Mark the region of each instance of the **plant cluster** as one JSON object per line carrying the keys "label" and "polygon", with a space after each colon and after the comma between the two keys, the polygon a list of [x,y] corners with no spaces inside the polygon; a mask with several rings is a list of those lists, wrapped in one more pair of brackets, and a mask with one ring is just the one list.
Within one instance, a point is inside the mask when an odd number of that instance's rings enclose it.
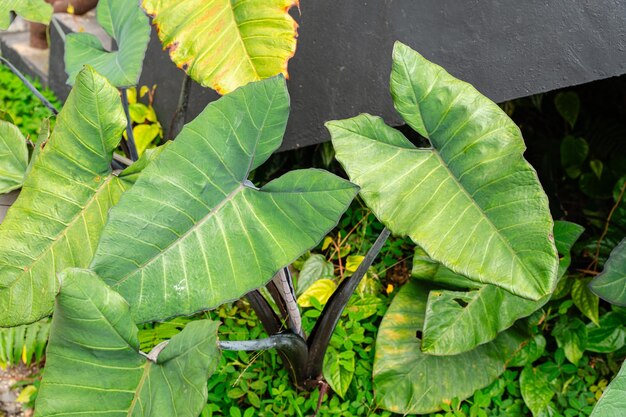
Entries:
{"label": "plant cluster", "polygon": [[[251,182],[251,175],[280,147],[288,117],[287,62],[295,50],[297,24],[288,12],[295,0],[250,1],[144,0],[140,9],[122,0],[100,0],[97,19],[118,47],[106,51],[95,37],[80,32],[67,37],[65,62],[72,90],[50,134],[45,128],[30,158],[20,131],[4,121],[5,164],[9,169],[2,192],[22,188],[0,229],[0,326],[28,325],[52,314],[45,366],[35,405],[36,416],[93,415],[194,416],[218,412],[206,400],[222,392],[210,381],[225,354],[250,363],[248,351],[278,350],[290,381],[300,390],[317,390],[319,402],[330,388],[341,398],[362,391],[351,404],[335,402],[341,415],[374,413],[427,414],[442,410],[453,415],[486,415],[481,406],[523,407],[519,401],[486,399],[485,389],[510,368],[519,368],[520,394],[533,415],[555,415],[566,377],[585,356],[585,350],[610,352],[624,347],[608,339],[623,337],[621,323],[604,336],[611,323],[620,322],[618,310],[600,317],[598,303],[584,280],[568,276],[572,248],[584,230],[577,224],[552,218],[547,197],[532,166],[523,157],[525,146],[519,129],[499,106],[402,43],[395,43],[389,87],[395,108],[406,122],[409,136],[369,114],[326,123],[335,153],[349,180],[320,169],[293,170],[263,185]],[[139,120],[155,131],[156,120],[133,100],[150,32],[148,12],[174,62],[189,74],[182,85],[177,120],[184,120],[191,78],[224,94],[178,133],[173,141],[151,149],[137,136]],[[298,397],[285,385],[256,374],[226,392],[226,397],[264,408],[259,391],[285,399],[265,406],[265,412],[296,413],[316,396]],[[598,274],[600,259],[596,250],[592,291],[615,304],[624,304],[626,243],[621,242]],[[402,264],[407,243],[411,241],[412,269],[384,289],[394,297],[387,306],[371,277]],[[244,296],[265,330],[246,331],[247,341],[219,332],[220,322],[248,327],[254,316],[240,306],[218,308]],[[608,417],[622,397],[623,369],[592,413]],[[351,253],[357,232],[374,226],[371,214],[384,226],[365,254]],[[358,193],[365,208],[351,212],[362,216],[350,230],[328,237]],[[37,21],[43,16],[32,8],[43,0],[0,3],[2,18],[11,10]],[[537,329],[548,324],[556,344],[555,361],[542,360],[548,341]],[[597,327],[562,317],[574,303]],[[587,412],[595,398],[566,398],[581,413]],[[573,110],[561,100],[557,106],[570,125],[576,123]],[[381,270],[370,269],[391,234],[396,237],[385,250]],[[556,301],[569,292],[573,298],[558,305],[558,316],[551,315]],[[255,412],[232,405],[230,415],[249,415]],[[299,258],[320,243],[322,253]],[[599,163],[589,163],[594,175],[602,177]],[[569,176],[578,173],[570,162],[563,164]],[[501,381],[487,389],[503,395]],[[298,279],[292,280],[292,268],[300,268]],[[121,148],[129,159],[115,155]],[[232,316],[240,308],[241,320]]]}

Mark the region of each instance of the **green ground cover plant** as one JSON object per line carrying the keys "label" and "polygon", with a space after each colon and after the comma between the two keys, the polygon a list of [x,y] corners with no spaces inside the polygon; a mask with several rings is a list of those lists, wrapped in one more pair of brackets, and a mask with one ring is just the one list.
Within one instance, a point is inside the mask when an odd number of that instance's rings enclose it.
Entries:
{"label": "green ground cover plant", "polygon": [[[584,227],[554,218],[536,171],[523,157],[525,147],[520,130],[501,107],[404,44],[396,43],[392,56],[390,90],[394,105],[408,126],[398,130],[369,114],[327,123],[335,155],[348,179],[320,169],[297,169],[260,184],[254,174],[280,146],[289,113],[289,96],[284,76],[295,45],[295,22],[288,12],[295,2],[276,0],[266,4],[217,2],[190,15],[197,2],[144,2],[173,58],[192,78],[225,94],[181,130],[173,128],[174,141],[150,150],[138,146],[131,109],[132,88],[140,74],[149,22],[143,11],[119,0],[101,0],[97,18],[120,48],[107,52],[84,33],[74,36],[66,58],[72,90],[49,135],[45,128],[27,164],[20,195],[0,227],[0,325],[9,327],[26,325],[52,315],[45,369],[37,391],[35,415],[113,414],[194,416],[316,413],[329,390],[335,392],[322,413],[345,415],[433,414],[478,416],[517,413],[544,415],[586,415],[604,390],[595,415],[608,415],[620,401],[621,378],[606,388],[607,378],[616,372],[624,342],[622,311],[600,303],[594,292],[617,304],[622,304],[623,245],[617,245],[607,262],[601,245],[611,244],[612,218],[619,219],[625,181],[592,155],[587,173],[587,154],[566,155],[561,147],[561,168],[585,190],[611,172],[617,192],[595,245],[591,264],[571,274],[572,252],[589,251],[589,235],[576,247]],[[570,96],[556,96],[554,106],[571,130],[577,125],[579,104]],[[255,371],[250,351],[278,350],[266,360],[285,369],[269,375]],[[209,16],[215,17],[217,36],[212,43],[188,35]],[[9,129],[4,141],[21,150],[26,144],[18,131]],[[184,79],[177,116],[184,115],[190,84]],[[220,65],[202,65],[202,58],[220,56]],[[234,38],[248,42],[234,52],[228,42]],[[229,389],[222,383],[235,372],[239,376]],[[339,223],[358,193],[359,201]],[[322,160],[330,166],[329,147]],[[571,312],[574,305],[587,319]]]}

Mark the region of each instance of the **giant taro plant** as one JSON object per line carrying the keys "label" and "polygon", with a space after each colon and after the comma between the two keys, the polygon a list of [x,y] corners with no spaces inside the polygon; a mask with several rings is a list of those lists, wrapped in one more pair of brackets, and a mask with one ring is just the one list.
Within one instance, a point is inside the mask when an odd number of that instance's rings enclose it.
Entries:
{"label": "giant taro plant", "polygon": [[[384,231],[357,272],[337,289],[308,339],[298,327],[292,299],[283,297],[284,313],[290,313],[289,330],[283,332],[279,321],[268,303],[256,290],[271,281],[276,288],[289,276],[276,273],[320,240],[337,222],[359,187],[321,170],[295,170],[259,189],[247,179],[280,145],[290,105],[283,77],[272,78],[242,87],[211,104],[179,134],[175,141],[152,155],[152,162],[140,161],[121,173],[110,169],[112,150],[118,143],[126,121],[115,88],[89,67],[80,73],[54,131],[35,160],[16,205],[12,208],[0,231],[3,234],[2,302],[11,307],[3,310],[2,324],[17,325],[38,320],[54,310],[47,364],[37,405],[38,415],[64,415],[78,412],[114,412],[157,414],[156,409],[176,410],[181,415],[198,415],[207,392],[205,382],[219,354],[214,324],[202,321],[147,354],[138,350],[135,324],[199,312],[248,294],[271,335],[268,340],[221,344],[224,349],[280,348],[300,387],[314,386],[320,380],[324,353],[332,331],[351,293],[390,232]],[[392,90],[399,111],[433,146],[419,149],[379,119],[366,115],[329,124],[338,158],[353,181],[361,187],[361,196],[392,233],[410,236],[440,269],[472,284],[466,294],[452,294],[452,308],[457,297],[487,297],[525,306],[493,329],[476,328],[477,337],[468,342],[459,336],[449,351],[421,349],[416,332],[435,337],[455,323],[436,323],[443,293],[434,278],[430,283],[409,283],[395,299],[380,330],[374,376],[383,407],[405,413],[426,413],[451,396],[465,397],[486,385],[503,371],[508,359],[529,337],[522,325],[506,330],[518,319],[531,314],[556,285],[558,256],[554,245],[553,224],[533,169],[522,158],[523,144],[516,126],[493,104],[469,86],[399,43],[394,52]],[[423,377],[435,378],[433,370],[442,365],[451,372],[439,376],[437,391],[427,388]],[[110,400],[94,402],[93,394]],[[470,359],[474,367],[460,367]],[[471,311],[467,302],[468,315],[485,314]]]}
{"label": "giant taro plant", "polygon": [[[547,302],[569,263],[569,250],[582,231],[576,224],[552,221],[547,201],[533,168],[523,159],[524,145],[518,128],[496,104],[406,46],[395,44],[390,90],[398,113],[429,146],[421,148],[377,117],[366,115],[327,123],[337,155],[351,182],[316,169],[293,171],[259,188],[248,180],[251,171],[263,164],[280,146],[289,113],[289,98],[284,78],[286,66],[295,49],[296,24],[287,13],[294,0],[219,2],[198,8],[195,1],[143,0],[175,62],[198,81],[228,95],[210,104],[166,146],[160,146],[123,170],[112,160],[128,121],[125,89],[137,81],[147,38],[147,18],[118,0],[101,0],[97,18],[118,43],[118,51],[105,51],[87,35],[78,34],[69,39],[68,71],[74,87],[49,138],[45,130],[28,164],[22,135],[9,125],[1,124],[2,144],[7,150],[7,175],[0,182],[5,192],[22,186],[21,194],[0,228],[0,326],[29,324],[53,313],[47,359],[35,415],[199,415],[207,396],[206,380],[214,370],[222,349],[279,349],[298,387],[311,390],[323,381],[323,362],[328,343],[346,303],[390,234],[409,237],[417,246],[411,280],[396,295],[379,330],[373,376],[379,403],[385,409],[406,414],[428,413],[455,397],[463,400],[498,377],[507,366],[523,366],[528,360],[530,316]],[[386,227],[353,275],[343,281],[325,306],[310,336],[303,333],[287,265],[316,244],[332,229],[357,193]],[[245,295],[270,336],[257,341],[219,342],[216,322],[200,319],[149,352],[140,351],[136,325],[211,309]],[[619,256],[598,280],[598,292],[624,278]],[[218,35],[212,43],[193,35],[197,26],[212,15],[211,27]],[[181,92],[182,109],[189,86],[186,81]]]}

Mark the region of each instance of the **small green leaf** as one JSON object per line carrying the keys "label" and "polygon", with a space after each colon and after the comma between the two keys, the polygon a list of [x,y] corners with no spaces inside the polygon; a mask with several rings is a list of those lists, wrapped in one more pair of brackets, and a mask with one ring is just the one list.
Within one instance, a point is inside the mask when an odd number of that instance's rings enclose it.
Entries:
{"label": "small green leaf", "polygon": [[514,357],[508,362],[508,367],[514,367],[530,365],[540,358],[546,347],[546,338],[540,334],[528,341],[520,350],[516,352]]}
{"label": "small green leaf", "polygon": [[582,357],[587,345],[587,329],[585,325],[581,320],[576,318],[568,322],[560,321],[555,327],[552,332],[553,337],[555,337],[558,346],[563,349],[566,358],[576,366]]}
{"label": "small green leaf", "polygon": [[538,368],[534,368],[530,366],[526,366],[522,371],[520,375],[520,389],[524,401],[535,417],[538,417],[542,412],[546,410],[552,398],[555,394],[549,382],[548,376]]}
{"label": "small green leaf", "polygon": [[311,298],[315,298],[321,305],[327,304],[326,303],[337,287],[336,283],[329,279],[319,279],[312,284],[306,291],[299,296],[297,300],[298,304],[302,307],[311,307],[312,305]]}
{"label": "small green leaf", "polygon": [[614,312],[610,312],[601,316],[598,326],[590,322],[587,326],[587,343],[586,350],[599,353],[609,353],[617,351],[626,345],[626,329],[623,322],[623,316]]}
{"label": "small green leaf", "polygon": [[590,160],[590,168],[597,178],[599,181],[602,177],[602,174],[604,166],[602,161],[593,159],[595,160]]}
{"label": "small green leaf", "polygon": [[621,306],[626,306],[626,238],[624,238],[613,250],[605,264],[602,273],[595,277],[590,284],[590,289],[597,295],[603,299],[613,304]]}
{"label": "small green leaf", "polygon": [[53,9],[52,5],[43,0],[0,0],[0,30],[7,30],[11,23],[11,13],[12,11],[26,20],[45,24],[49,23],[53,13]]}
{"label": "small green leaf", "polygon": [[577,94],[573,92],[562,92],[556,95],[554,102],[557,110],[562,117],[567,121],[571,128],[573,128],[577,120],[579,114],[580,108],[580,100]]}
{"label": "small green leaf", "polygon": [[588,155],[589,149],[589,145],[585,139],[568,135],[561,141],[561,163],[567,175],[571,178],[577,178],[581,173],[581,168]]}
{"label": "small green leaf", "polygon": [[296,290],[296,295],[300,295],[306,291],[313,283],[322,278],[332,278],[334,274],[334,267],[332,263],[327,261],[323,255],[319,254],[312,254],[305,262],[298,276]]}
{"label": "small green leaf", "polygon": [[592,293],[588,286],[591,280],[590,278],[586,279],[575,279],[572,286],[571,293],[572,299],[577,308],[594,323],[599,325],[599,299],[596,295]]}
{"label": "small green leaf", "polygon": [[355,356],[354,352],[350,351],[340,353],[334,348],[329,346],[324,359],[323,372],[324,377],[332,389],[343,399],[351,383],[355,370]]}

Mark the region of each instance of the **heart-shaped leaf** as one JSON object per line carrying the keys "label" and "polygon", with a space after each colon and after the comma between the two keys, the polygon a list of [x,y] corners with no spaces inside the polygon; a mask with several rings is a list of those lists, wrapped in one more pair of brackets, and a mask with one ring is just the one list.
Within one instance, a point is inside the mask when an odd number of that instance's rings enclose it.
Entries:
{"label": "heart-shaped leaf", "polygon": [[85,65],[90,65],[117,87],[127,87],[136,85],[142,70],[142,66],[150,35],[150,27],[148,18],[143,12],[137,3],[126,0],[99,0],[97,8],[97,20],[108,35],[114,39],[118,49],[114,51],[106,51],[97,36],[87,33],[73,33],[66,36],[65,67],[69,77],[67,82],[73,86],[76,76]]}
{"label": "heart-shaped leaf", "polygon": [[0,194],[4,194],[21,187],[23,183],[25,174],[28,164],[28,151],[25,138],[16,126],[6,121],[0,121]]}
{"label": "heart-shaped leaf", "polygon": [[61,274],[62,284],[54,312],[46,358],[46,366],[36,403],[36,416],[112,415],[197,417],[207,400],[207,379],[214,372],[220,357],[217,342],[217,322],[205,320],[191,322],[165,345],[158,346],[147,357],[139,351],[138,329],[132,320],[128,305],[121,296],[110,289],[91,270],[69,269]]}
{"label": "heart-shaped leaf", "polygon": [[[422,351],[434,355],[450,355],[462,353],[494,339],[498,333],[510,327],[518,320],[531,314],[540,308],[550,299],[550,295],[544,296],[538,301],[527,300],[493,285],[487,284],[469,292],[444,290],[431,291],[428,299],[422,344]],[[565,273],[571,260],[570,249],[584,230],[581,226],[570,222],[556,221],[554,229],[554,234],[558,250],[561,255],[560,276]],[[440,275],[445,274],[442,266],[436,273]],[[441,279],[434,279],[435,282],[442,282]],[[448,270],[447,275],[455,274]],[[449,278],[447,282],[452,282]]]}
{"label": "heart-shaped leaf", "polygon": [[280,145],[288,117],[289,99],[284,78],[277,77],[247,85],[210,104],[144,171],[133,187],[112,210],[92,265],[102,278],[128,300],[138,321],[153,321],[216,307],[267,283],[278,270],[318,243],[334,226],[358,191],[354,185],[329,173],[316,169],[294,171],[258,189],[247,180],[250,171],[262,164]]}
{"label": "heart-shaped leaf", "polygon": [[0,326],[12,326],[33,322],[50,313],[58,286],[56,274],[67,267],[86,267],[90,263],[109,209],[117,200],[128,184],[126,180],[115,175],[110,167],[113,151],[119,143],[126,122],[117,90],[89,67],[79,74],[75,85],[58,117],[55,129],[44,148],[40,151],[24,184],[19,197],[10,209],[0,227],[0,306]]}
{"label": "heart-shaped leaf", "polygon": [[553,224],[547,200],[534,170],[523,158],[524,145],[519,129],[498,106],[477,92],[472,86],[453,77],[440,67],[428,61],[407,46],[397,43],[394,49],[391,88],[395,106],[406,122],[421,135],[430,140],[432,148],[417,148],[398,131],[384,124],[382,119],[366,115],[327,123],[339,160],[353,182],[360,186],[363,199],[376,215],[395,235],[407,235],[433,258],[452,270],[478,282],[497,285],[519,296],[536,300],[550,293],[556,283],[558,259],[552,236]]}
{"label": "heart-shaped leaf", "polygon": [[329,346],[324,358],[323,373],[325,379],[336,394],[337,393],[343,400],[355,373],[355,355],[353,351],[338,352],[334,347]]}
{"label": "heart-shaped leaf", "polygon": [[11,16],[11,12],[14,12],[18,15],[29,21],[47,24],[49,23],[53,13],[53,6],[42,0],[0,0],[0,30],[7,30],[12,21]]}
{"label": "heart-shaped leaf", "polygon": [[381,407],[393,412],[403,414],[426,414],[439,410],[442,403],[449,402],[455,397],[462,400],[472,395],[475,391],[488,385],[504,372],[507,362],[528,338],[516,329],[511,329],[499,334],[495,340],[463,354],[451,356],[433,356],[422,353],[419,339],[422,328],[428,292],[433,288],[421,282],[410,282],[403,286],[392,302],[380,326],[377,338],[375,359],[373,372],[375,392]]}
{"label": "heart-shaped leaf", "polygon": [[289,13],[289,9],[298,4],[297,0],[194,0],[143,0],[143,8],[154,17],[153,22],[157,28],[159,37],[164,46],[169,49],[172,60],[196,81],[217,91],[224,94],[250,82],[270,77],[281,73],[287,76],[287,62],[295,54],[297,33],[297,24]]}
{"label": "heart-shaped leaf", "polygon": [[534,368],[531,366],[527,366],[522,371],[520,375],[520,390],[525,403],[531,411],[534,416],[539,417],[543,411],[545,411],[555,393],[550,384],[547,373],[542,372],[540,368]]}
{"label": "heart-shaped leaf", "polygon": [[614,248],[604,266],[602,273],[595,277],[590,284],[590,289],[601,298],[615,305],[626,306],[626,237]]}

